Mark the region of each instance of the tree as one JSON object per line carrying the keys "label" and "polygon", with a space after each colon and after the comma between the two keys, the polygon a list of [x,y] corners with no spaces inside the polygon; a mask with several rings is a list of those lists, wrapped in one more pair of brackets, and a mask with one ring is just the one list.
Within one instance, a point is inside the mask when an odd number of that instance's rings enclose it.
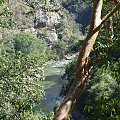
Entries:
{"label": "tree", "polygon": [[88,34],[85,40],[81,50],[78,57],[77,63],[76,78],[73,83],[69,91],[60,107],[57,112],[54,118],[54,120],[67,120],[69,118],[70,114],[72,111],[75,105],[78,101],[81,94],[83,90],[86,85],[88,78],[93,67],[96,62],[97,59],[91,60],[89,60],[89,56],[91,52],[93,49],[93,45],[95,44],[96,38],[97,38],[100,31],[101,26],[105,23],[105,21],[109,18],[118,10],[119,10],[120,6],[120,2],[118,2],[112,10],[106,15],[101,20],[101,15],[103,4],[104,6],[103,0],[93,0],[93,10],[92,15],[91,22]]}

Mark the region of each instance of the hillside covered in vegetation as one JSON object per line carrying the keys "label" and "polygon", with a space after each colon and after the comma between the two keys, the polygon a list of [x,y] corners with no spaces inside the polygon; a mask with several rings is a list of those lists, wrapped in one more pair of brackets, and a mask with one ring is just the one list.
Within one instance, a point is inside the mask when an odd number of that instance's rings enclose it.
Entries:
{"label": "hillside covered in vegetation", "polygon": [[[120,11],[119,13],[120,4],[119,0],[89,0],[39,0],[0,0],[0,119],[3,120],[69,120],[67,119],[76,120],[120,120],[120,45]],[[42,82],[46,80],[44,72],[44,65],[63,60],[63,66],[65,61],[71,61],[66,66],[59,67],[58,65],[57,69],[65,69],[65,73],[61,77],[57,76],[59,80],[64,83],[60,91],[60,96],[65,99],[59,103],[56,97],[56,104],[53,109],[54,110],[47,113],[43,112],[45,108],[40,106],[46,94],[45,87]],[[36,110],[36,106],[39,106],[41,110]],[[51,64],[53,68],[55,68],[54,64]],[[53,84],[50,80],[48,84]],[[53,79],[52,77],[47,79]]]}
{"label": "hillside covered in vegetation", "polygon": [[[46,3],[42,1],[36,1],[14,0],[15,1],[10,0],[3,3],[1,0],[0,13],[0,80],[1,78],[0,87],[0,119],[4,120],[31,119],[38,119],[43,120],[41,119],[46,119],[46,114],[45,116],[42,112],[38,117],[33,107],[40,104],[44,96],[44,87],[38,83],[44,79],[44,75],[43,66],[46,62],[50,61],[54,61],[65,58],[65,55],[77,52],[79,49],[79,40],[83,40],[84,36],[80,30],[80,25],[75,22],[73,17],[69,13],[60,3]],[[50,114],[48,120],[52,119]]]}

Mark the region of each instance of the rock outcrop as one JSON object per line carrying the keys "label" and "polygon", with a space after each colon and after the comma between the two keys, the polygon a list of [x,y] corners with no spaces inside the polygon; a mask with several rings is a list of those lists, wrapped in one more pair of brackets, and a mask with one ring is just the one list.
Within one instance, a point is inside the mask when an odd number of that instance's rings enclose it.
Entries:
{"label": "rock outcrop", "polygon": [[[11,17],[12,17],[13,23],[12,29],[10,31],[12,32],[13,30],[13,34],[16,34],[20,32],[28,32],[33,34],[37,36],[38,38],[43,40],[47,42],[49,46],[50,45],[55,43],[53,42],[57,42],[61,40],[65,41],[65,42],[77,40],[80,40],[82,35],[79,30],[79,24],[76,24],[73,17],[60,3],[58,0],[50,0],[49,3],[44,4],[43,0],[37,0],[33,2],[31,1],[33,0],[13,0],[15,1],[10,1],[9,6],[6,2],[6,6],[8,6],[11,11],[11,13],[13,13]],[[7,22],[8,20],[9,22],[8,18],[5,18]]]}

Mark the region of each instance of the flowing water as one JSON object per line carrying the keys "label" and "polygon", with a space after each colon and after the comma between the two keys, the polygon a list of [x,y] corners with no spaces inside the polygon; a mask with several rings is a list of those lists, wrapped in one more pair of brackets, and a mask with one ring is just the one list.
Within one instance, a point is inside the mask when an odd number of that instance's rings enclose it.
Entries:
{"label": "flowing water", "polygon": [[[65,70],[65,66],[71,61],[72,61],[72,59],[70,60],[63,60],[48,64],[44,66],[45,75],[45,79],[42,83],[45,88],[45,95],[44,99],[42,103],[38,108],[45,108],[44,111],[46,113],[47,113],[53,110],[54,105],[55,107],[56,101],[62,102],[63,98],[59,96],[59,94],[63,84],[66,82],[68,81],[66,81],[61,79],[61,76],[64,74]],[[72,120],[84,120],[84,118],[81,114],[80,112],[75,109],[72,115]]]}
{"label": "flowing water", "polygon": [[55,62],[45,65],[44,69],[45,73],[45,80],[43,81],[43,85],[45,88],[45,98],[42,103],[42,107],[46,107],[45,111],[47,112],[52,111],[54,106],[55,106],[56,101],[60,101],[60,103],[63,99],[63,98],[59,96],[60,91],[62,87],[62,86],[66,81],[61,79],[61,77],[64,73],[65,71],[65,67],[67,63],[68,65],[68,62],[72,61],[70,60],[63,60]]}

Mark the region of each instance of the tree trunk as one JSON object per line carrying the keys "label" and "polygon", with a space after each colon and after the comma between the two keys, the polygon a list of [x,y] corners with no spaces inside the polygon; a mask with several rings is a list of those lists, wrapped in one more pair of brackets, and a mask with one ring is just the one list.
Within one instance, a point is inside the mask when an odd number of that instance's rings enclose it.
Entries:
{"label": "tree trunk", "polygon": [[91,21],[89,32],[85,40],[82,48],[79,54],[77,62],[76,78],[73,83],[68,93],[60,107],[57,112],[54,118],[54,120],[67,120],[69,117],[75,105],[78,101],[81,94],[86,84],[91,70],[93,66],[88,60],[89,55],[93,48],[93,44],[94,45],[100,29],[102,24],[103,24],[105,20],[109,18],[114,12],[120,8],[120,4],[117,8],[113,8],[116,10],[112,10],[112,14],[110,13],[106,15],[102,20],[101,18],[101,14],[103,2],[103,0],[93,0],[93,9]]}

